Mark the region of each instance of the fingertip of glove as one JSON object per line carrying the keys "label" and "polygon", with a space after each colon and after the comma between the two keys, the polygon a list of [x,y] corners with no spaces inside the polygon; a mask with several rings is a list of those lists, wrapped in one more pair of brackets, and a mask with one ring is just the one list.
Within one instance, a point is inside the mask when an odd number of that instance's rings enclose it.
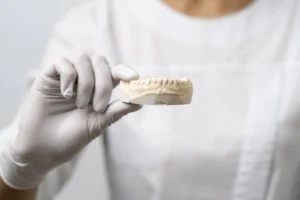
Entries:
{"label": "fingertip of glove", "polygon": [[105,107],[100,104],[94,104],[93,107],[94,110],[99,113],[104,113],[106,109],[106,107]]}
{"label": "fingertip of glove", "polygon": [[73,96],[73,92],[69,90],[67,90],[63,92],[63,96],[67,99],[71,99]]}
{"label": "fingertip of glove", "polygon": [[115,79],[124,80],[122,81],[127,81],[139,79],[139,75],[137,71],[132,68],[132,67],[121,64],[112,68],[112,74]]}
{"label": "fingertip of glove", "polygon": [[129,113],[131,113],[137,111],[143,107],[140,105],[135,104],[127,103],[120,101],[116,101],[112,103],[110,103],[112,104],[108,107],[107,112],[112,113],[121,113],[125,115]]}

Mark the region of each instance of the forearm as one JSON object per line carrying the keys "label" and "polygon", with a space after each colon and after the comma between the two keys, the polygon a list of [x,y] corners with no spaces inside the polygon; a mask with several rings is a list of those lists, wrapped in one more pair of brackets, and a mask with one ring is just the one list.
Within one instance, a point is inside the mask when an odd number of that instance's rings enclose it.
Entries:
{"label": "forearm", "polygon": [[0,178],[0,199],[19,200],[35,200],[36,192],[37,190],[35,189],[23,191],[19,190],[16,190],[11,188],[4,183],[1,177]]}

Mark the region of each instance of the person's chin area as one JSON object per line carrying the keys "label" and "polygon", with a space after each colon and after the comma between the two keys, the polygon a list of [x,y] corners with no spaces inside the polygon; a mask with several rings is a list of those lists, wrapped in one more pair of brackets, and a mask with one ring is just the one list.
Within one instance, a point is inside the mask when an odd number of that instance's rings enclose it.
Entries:
{"label": "person's chin area", "polygon": [[175,10],[181,13],[191,16],[196,17],[211,18],[215,18],[220,17],[234,13],[250,5],[254,0],[164,0],[162,1]]}

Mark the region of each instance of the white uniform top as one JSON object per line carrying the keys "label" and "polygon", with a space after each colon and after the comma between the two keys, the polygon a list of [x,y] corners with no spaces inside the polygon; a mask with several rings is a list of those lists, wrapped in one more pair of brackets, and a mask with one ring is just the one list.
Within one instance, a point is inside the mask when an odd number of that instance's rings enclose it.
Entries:
{"label": "white uniform top", "polygon": [[[65,56],[72,58],[77,54],[84,53],[105,55],[112,65],[122,63],[131,65],[144,77],[188,77],[193,81],[194,93],[192,104],[187,106],[145,106],[141,111],[127,116],[112,126],[105,138],[105,145],[112,200],[285,200],[299,200],[300,178],[300,31],[300,0],[256,0],[248,7],[234,14],[214,19],[199,19],[183,15],[174,11],[158,0],[98,0],[78,6],[69,12],[57,25],[45,55],[44,63],[49,63],[58,57]],[[51,172],[39,189],[39,200],[51,200],[69,177],[75,161],[65,164]],[[12,132],[17,131],[17,117],[15,122],[1,133],[1,142],[6,142]],[[113,97],[118,98],[118,90]]]}

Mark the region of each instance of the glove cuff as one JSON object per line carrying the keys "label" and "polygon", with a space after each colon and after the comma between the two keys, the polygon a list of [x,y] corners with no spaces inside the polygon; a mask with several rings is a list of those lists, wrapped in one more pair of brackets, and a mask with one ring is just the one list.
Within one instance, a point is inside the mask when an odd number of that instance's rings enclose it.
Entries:
{"label": "glove cuff", "polygon": [[16,162],[11,156],[8,151],[4,149],[4,150],[0,152],[0,175],[4,182],[10,187],[14,189],[21,190],[28,190],[36,188],[41,183],[44,178],[44,176],[39,174],[35,172],[30,164],[25,164]]}

